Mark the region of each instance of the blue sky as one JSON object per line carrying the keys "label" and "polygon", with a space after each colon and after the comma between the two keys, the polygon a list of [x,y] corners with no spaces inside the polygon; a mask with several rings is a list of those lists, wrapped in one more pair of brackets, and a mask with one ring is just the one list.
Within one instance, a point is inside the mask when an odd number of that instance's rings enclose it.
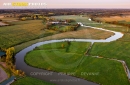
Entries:
{"label": "blue sky", "polygon": [[3,5],[2,7],[3,3],[20,2],[29,2],[34,3],[32,2],[41,3],[39,2],[45,3],[47,4],[47,8],[130,8],[130,0],[35,0],[37,1],[31,0],[0,0],[0,8],[8,8],[4,6]]}

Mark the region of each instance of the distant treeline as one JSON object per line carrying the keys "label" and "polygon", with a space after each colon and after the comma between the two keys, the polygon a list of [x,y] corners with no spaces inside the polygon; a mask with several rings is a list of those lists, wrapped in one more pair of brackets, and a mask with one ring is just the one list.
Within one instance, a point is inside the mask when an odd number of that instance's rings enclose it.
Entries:
{"label": "distant treeline", "polygon": [[98,19],[91,17],[92,22],[93,21],[97,21],[96,22],[100,23],[104,22],[105,23],[118,25],[125,26],[130,28],[130,23],[128,23],[124,21],[102,21]]}

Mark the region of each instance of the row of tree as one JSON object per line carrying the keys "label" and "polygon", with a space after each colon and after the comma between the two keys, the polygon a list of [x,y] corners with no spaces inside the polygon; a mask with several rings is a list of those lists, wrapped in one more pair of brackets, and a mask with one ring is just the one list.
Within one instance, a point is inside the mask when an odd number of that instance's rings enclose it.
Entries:
{"label": "row of tree", "polygon": [[6,62],[6,65],[8,68],[14,75],[19,76],[24,76],[25,74],[23,71],[19,70],[17,70],[15,65],[14,64],[15,59],[14,56],[15,51],[14,47],[9,47],[11,48],[5,49],[1,48],[1,50],[6,52],[6,56],[2,58],[4,58],[4,60],[2,61]]}
{"label": "row of tree", "polygon": [[43,19],[45,17],[42,15],[21,15],[20,17],[19,15],[19,20],[25,21],[26,20],[34,20],[39,19]]}

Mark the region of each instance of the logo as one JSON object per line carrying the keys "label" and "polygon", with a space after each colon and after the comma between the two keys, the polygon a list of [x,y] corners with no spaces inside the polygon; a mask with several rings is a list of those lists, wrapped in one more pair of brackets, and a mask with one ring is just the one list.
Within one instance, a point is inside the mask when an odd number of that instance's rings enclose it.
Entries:
{"label": "logo", "polygon": [[39,7],[40,8],[46,8],[47,6],[47,4],[45,3],[37,3],[23,2],[13,2],[11,3],[3,3],[3,6],[10,7],[18,7],[16,8],[20,7],[24,7],[26,8],[29,7],[27,8],[31,7],[35,8]]}

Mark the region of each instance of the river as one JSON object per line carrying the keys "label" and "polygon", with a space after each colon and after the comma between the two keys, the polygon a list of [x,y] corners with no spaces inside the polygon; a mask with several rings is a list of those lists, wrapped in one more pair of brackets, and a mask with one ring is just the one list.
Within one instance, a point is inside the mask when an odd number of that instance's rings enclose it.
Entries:
{"label": "river", "polygon": [[[112,32],[116,35],[114,35],[106,39],[102,40],[86,39],[69,39],[53,40],[41,42],[39,42],[28,47],[24,49],[15,55],[16,61],[16,68],[21,70],[25,72],[26,75],[34,77],[40,79],[54,83],[58,85],[98,85],[98,84],[82,79],[74,77],[67,75],[60,75],[56,72],[49,71],[33,67],[32,67],[28,65],[24,62],[24,58],[26,54],[27,53],[31,51],[36,47],[42,45],[56,42],[69,41],[85,42],[92,42],[90,43],[99,42],[109,42],[114,41],[124,36],[123,35],[122,33],[109,30],[108,30],[101,28],[94,27],[88,26],[83,25],[81,22],[77,22],[82,26],[86,27],[90,27],[94,29],[97,29],[107,31]],[[32,73],[36,73],[37,72],[49,73],[50,74],[42,75],[35,75]]]}

